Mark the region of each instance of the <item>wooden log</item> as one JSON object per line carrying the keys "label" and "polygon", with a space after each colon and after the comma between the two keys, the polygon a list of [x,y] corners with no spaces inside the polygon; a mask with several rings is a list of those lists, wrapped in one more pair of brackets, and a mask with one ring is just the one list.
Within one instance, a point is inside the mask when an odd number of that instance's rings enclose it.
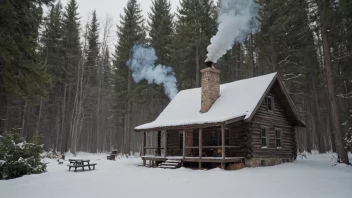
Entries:
{"label": "wooden log", "polygon": [[202,133],[202,128],[199,128],[199,156],[200,160],[199,165],[199,169],[203,168],[202,167],[201,159],[202,157],[202,142],[203,138]]}
{"label": "wooden log", "polygon": [[182,154],[183,160],[185,158],[186,152],[186,130],[183,130],[183,145],[182,152],[183,150]]}
{"label": "wooden log", "polygon": [[167,146],[168,143],[167,138],[168,140],[167,134],[167,130],[165,130],[164,133],[164,145],[165,151],[164,152],[166,157],[168,153],[167,154],[168,144]]}
{"label": "wooden log", "polygon": [[224,161],[225,158],[225,130],[224,125],[221,125],[221,130],[222,144],[222,157]]}
{"label": "wooden log", "polygon": [[[145,150],[146,144],[146,132],[143,132],[142,145],[142,156],[145,156],[146,152],[146,148]],[[145,164],[145,159],[144,162]]]}
{"label": "wooden log", "polygon": [[145,147],[146,150],[150,150],[154,149],[158,150],[159,149],[165,149],[161,147],[160,148],[158,147]]}
{"label": "wooden log", "polygon": [[161,131],[158,131],[157,138],[157,148],[158,146],[157,151],[157,156],[161,156]]}

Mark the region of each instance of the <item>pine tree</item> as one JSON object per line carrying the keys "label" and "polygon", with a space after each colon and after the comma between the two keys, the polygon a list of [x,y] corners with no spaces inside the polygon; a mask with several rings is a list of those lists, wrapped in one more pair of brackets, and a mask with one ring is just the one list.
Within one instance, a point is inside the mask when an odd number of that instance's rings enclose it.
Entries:
{"label": "pine tree", "polygon": [[121,15],[121,24],[118,26],[117,35],[119,39],[116,48],[113,64],[115,74],[114,77],[114,91],[116,95],[115,111],[115,115],[119,124],[124,129],[123,136],[121,138],[124,142],[119,146],[123,145],[121,149],[125,155],[130,153],[130,137],[132,132],[128,130],[130,130],[130,116],[132,105],[132,101],[133,89],[131,75],[130,71],[126,63],[131,57],[132,49],[135,44],[142,44],[145,42],[146,32],[145,34],[144,20],[142,14],[142,10],[136,0],[129,0],[126,7],[124,9],[124,15]]}
{"label": "pine tree", "polygon": [[62,14],[62,6],[59,1],[55,6],[52,6],[49,12],[48,16],[45,17],[44,24],[44,30],[43,35],[41,39],[42,46],[41,51],[41,59],[44,63],[48,69],[48,73],[53,77],[54,83],[61,82],[63,77],[64,73],[62,66],[64,62],[63,53],[63,49]]}
{"label": "pine tree", "polygon": [[155,0],[151,3],[153,4],[151,8],[151,13],[149,13],[149,21],[148,23],[149,27],[150,45],[156,49],[156,54],[158,58],[158,63],[169,65],[171,62],[171,54],[173,30],[173,16],[171,13],[171,3],[167,0]]}
{"label": "pine tree", "polygon": [[86,64],[88,68],[89,72],[90,80],[91,85],[97,85],[98,82],[97,77],[98,73],[98,69],[99,49],[99,25],[95,9],[92,14],[92,18],[91,22],[89,26],[88,36],[88,50],[86,53],[87,58],[87,62]]}
{"label": "pine tree", "polygon": [[306,130],[308,134],[307,146],[307,150],[310,151],[314,145],[318,145],[319,151],[322,152],[327,149],[324,145],[324,137],[330,139],[331,135],[325,131],[330,131],[328,125],[324,123],[324,117],[320,105],[326,105],[321,99],[325,97],[322,85],[322,73],[316,51],[316,46],[314,40],[313,31],[310,27],[310,23],[307,11],[308,6],[306,1],[302,0],[292,0],[283,2],[281,1],[273,1],[258,1],[261,6],[259,13],[259,19],[261,23],[261,29],[255,36],[255,42],[259,51],[259,63],[263,74],[274,71],[279,71],[283,78],[288,89],[300,112],[307,117],[306,121],[307,125]]}
{"label": "pine tree", "polygon": [[79,34],[80,30],[80,24],[77,9],[78,11],[78,6],[76,0],[71,0],[65,8],[65,11],[63,17],[63,34],[64,56],[65,60],[64,69],[65,72],[64,77],[63,100],[62,109],[62,125],[61,132],[63,136],[62,142],[65,144],[61,147],[62,151],[67,151],[71,145],[69,144],[70,140],[70,136],[72,131],[72,126],[74,102],[75,84],[77,80],[78,65],[80,64],[81,55],[80,36]]}
{"label": "pine tree", "polygon": [[338,161],[342,163],[349,164],[348,156],[345,147],[343,139],[343,133],[341,127],[340,116],[337,101],[336,94],[336,90],[334,81],[335,79],[333,74],[329,39],[328,38],[328,31],[329,23],[327,17],[327,11],[329,7],[329,2],[325,2],[324,0],[317,0],[318,9],[319,17],[320,15],[321,34],[323,50],[325,78],[328,92],[328,98],[329,102],[332,127],[333,134],[336,147],[336,151],[338,155]]}
{"label": "pine tree", "polygon": [[48,84],[48,79],[46,75],[45,68],[38,64],[38,57],[36,51],[37,48],[38,30],[42,13],[41,5],[44,4],[49,5],[53,0],[30,0],[26,1],[16,0],[2,2],[0,8],[0,23],[2,24],[0,30],[0,115],[0,130],[2,130],[3,120],[7,120],[5,115],[8,101],[13,100],[10,98],[25,95],[36,95],[43,94],[44,86]]}
{"label": "pine tree", "polygon": [[[60,119],[61,107],[63,98],[62,97],[63,81],[65,76],[65,72],[64,68],[65,60],[63,56],[63,43],[62,20],[63,15],[62,10],[62,6],[59,1],[56,5],[52,5],[48,14],[44,19],[44,31],[42,36],[40,40],[42,45],[40,52],[41,60],[46,67],[47,71],[51,78],[52,82],[52,86],[50,90],[47,98],[45,98],[45,105],[48,111],[46,111],[44,117],[50,117],[49,121],[45,123],[47,127],[55,128],[55,149],[58,149],[60,137],[60,132],[61,124],[60,126],[61,117]],[[22,132],[25,132],[25,119],[23,118],[22,128],[23,128]],[[26,109],[27,103],[28,103],[26,99],[24,109]],[[43,101],[39,105],[43,106]],[[26,111],[23,114],[25,117]]]}
{"label": "pine tree", "polygon": [[[157,63],[165,65],[173,66],[171,59],[172,53],[172,42],[174,32],[173,25],[173,14],[171,14],[171,3],[167,0],[154,0],[152,3],[151,11],[149,14],[149,20],[148,22],[150,39],[149,40],[150,46],[156,50],[156,54],[158,58]],[[149,89],[144,93],[148,94],[148,98],[156,99],[163,104],[168,102],[169,100],[164,93],[162,87],[157,85],[149,85],[144,89]],[[155,117],[161,112],[154,112],[150,117]],[[146,101],[150,103],[152,101]]]}
{"label": "pine tree", "polygon": [[175,50],[173,58],[173,63],[177,64],[176,71],[177,77],[181,83],[179,86],[181,89],[200,86],[200,70],[204,63],[207,53],[206,48],[210,42],[210,38],[214,35],[216,28],[215,17],[213,12],[214,6],[212,0],[182,0],[180,3],[180,7],[178,10],[176,26],[176,31],[174,43],[174,48]]}

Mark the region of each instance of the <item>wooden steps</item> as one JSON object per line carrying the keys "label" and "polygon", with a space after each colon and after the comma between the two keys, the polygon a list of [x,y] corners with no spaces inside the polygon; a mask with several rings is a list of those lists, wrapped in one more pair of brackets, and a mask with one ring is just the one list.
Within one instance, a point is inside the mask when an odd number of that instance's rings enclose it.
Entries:
{"label": "wooden steps", "polygon": [[173,169],[180,168],[181,164],[182,161],[180,160],[169,159],[171,160],[166,160],[166,161],[161,163],[158,167],[160,168],[169,169]]}

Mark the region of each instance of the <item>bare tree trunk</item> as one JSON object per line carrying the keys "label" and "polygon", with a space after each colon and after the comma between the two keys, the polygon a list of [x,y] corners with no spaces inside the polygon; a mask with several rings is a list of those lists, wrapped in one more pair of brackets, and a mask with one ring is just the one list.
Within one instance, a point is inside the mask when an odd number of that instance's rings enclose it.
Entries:
{"label": "bare tree trunk", "polygon": [[39,127],[42,113],[43,99],[42,97],[40,100],[39,114],[37,119],[35,132],[35,136],[38,136],[39,134]]}
{"label": "bare tree trunk", "polygon": [[317,95],[316,80],[314,74],[312,77],[313,98],[313,102],[315,106],[315,112],[317,117],[316,124],[315,122],[317,132],[318,148],[320,153],[325,153],[326,151],[326,147],[323,140],[325,135],[324,133],[323,124],[321,113],[319,108],[318,93]]}
{"label": "bare tree trunk", "polygon": [[197,45],[196,50],[195,58],[196,68],[196,80],[195,87],[200,87],[200,70],[199,55],[199,48]]}
{"label": "bare tree trunk", "polygon": [[[67,86],[66,84],[62,85],[64,86],[64,93],[62,106],[61,113],[61,133],[60,140],[61,138],[60,147],[61,152],[65,152],[66,150],[67,149],[63,147],[63,143],[64,139],[63,136],[65,132],[66,135],[65,130],[65,121],[66,117],[65,119],[66,111],[66,100],[67,90]],[[66,137],[65,135],[64,137]],[[66,138],[65,139],[66,141]]]}
{"label": "bare tree trunk", "polygon": [[318,5],[320,14],[321,30],[321,34],[323,43],[324,61],[325,77],[327,82],[328,94],[330,106],[331,111],[330,111],[332,122],[333,133],[335,137],[335,143],[339,161],[349,165],[349,162],[346,150],[344,146],[342,133],[341,129],[338,108],[337,104],[336,93],[334,85],[334,78],[332,70],[329,43],[327,35],[326,18],[326,5],[324,0],[319,0]]}
{"label": "bare tree trunk", "polygon": [[57,151],[59,148],[60,131],[60,110],[59,112],[60,107],[60,103],[57,101],[56,115],[55,118],[56,133],[56,137],[55,150]]}
{"label": "bare tree trunk", "polygon": [[21,134],[23,137],[24,133],[25,125],[25,120],[27,109],[28,101],[29,100],[25,99],[25,103],[23,109],[22,121],[21,130]]}
{"label": "bare tree trunk", "polygon": [[251,34],[250,37],[250,53],[251,59],[252,73],[252,77],[256,76],[255,73],[255,65],[254,52],[254,48],[253,50],[254,46],[253,40],[253,34]]}

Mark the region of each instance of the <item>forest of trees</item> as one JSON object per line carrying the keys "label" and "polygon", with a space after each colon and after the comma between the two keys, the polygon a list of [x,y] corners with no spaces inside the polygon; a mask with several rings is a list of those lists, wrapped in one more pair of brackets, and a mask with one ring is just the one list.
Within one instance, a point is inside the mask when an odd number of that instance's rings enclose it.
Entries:
{"label": "forest of trees", "polygon": [[[163,91],[162,86],[150,85],[146,82],[134,83],[126,61],[130,59],[132,47],[136,44],[144,44],[155,48],[159,63],[173,67],[177,77],[179,90],[200,87],[200,71],[203,67],[210,39],[216,32],[217,3],[212,0],[181,0],[176,13],[172,12],[169,0],[152,0],[151,10],[147,18],[143,17],[141,7],[137,0],[129,0],[121,17],[119,24],[113,24],[109,17],[101,22],[95,11],[91,13],[87,24],[83,24],[78,9],[77,0],[70,0],[66,6],[52,0],[14,0],[0,2],[0,133],[10,130],[18,130],[28,139],[41,134],[46,149],[54,149],[62,152],[71,151],[103,152],[117,149],[124,154],[133,154],[140,151],[141,135],[133,132],[133,128],[140,124],[154,120],[170,101]],[[322,153],[332,150],[338,152],[342,160],[345,148],[351,149],[346,143],[351,144],[352,118],[352,0],[261,0],[257,0],[259,7],[258,16],[259,28],[249,34],[243,43],[235,43],[232,49],[216,65],[221,71],[221,83],[229,82],[278,71],[282,77],[287,88],[307,126],[297,130],[298,147],[300,151],[315,149]],[[110,50],[108,41],[114,25],[117,25],[117,41],[114,51]],[[48,6],[48,13],[43,11],[44,6]]]}

